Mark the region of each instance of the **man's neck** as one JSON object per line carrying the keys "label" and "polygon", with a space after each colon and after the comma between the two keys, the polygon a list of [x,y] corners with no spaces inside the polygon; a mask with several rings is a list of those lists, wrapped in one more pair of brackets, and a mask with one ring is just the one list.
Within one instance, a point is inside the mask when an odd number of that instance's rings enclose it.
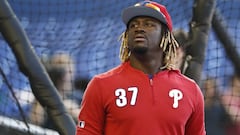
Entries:
{"label": "man's neck", "polygon": [[160,69],[162,66],[162,62],[160,58],[162,57],[155,58],[153,57],[135,57],[131,56],[130,59],[130,65],[135,68],[140,70],[147,74],[153,75],[157,73],[162,69]]}

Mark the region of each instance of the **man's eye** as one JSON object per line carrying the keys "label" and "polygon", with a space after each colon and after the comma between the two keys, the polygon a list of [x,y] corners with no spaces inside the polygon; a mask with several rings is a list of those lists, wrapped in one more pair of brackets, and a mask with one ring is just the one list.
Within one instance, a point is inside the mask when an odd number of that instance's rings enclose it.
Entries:
{"label": "man's eye", "polygon": [[151,22],[147,22],[145,25],[149,27],[153,27],[155,25]]}
{"label": "man's eye", "polygon": [[135,23],[129,25],[131,26],[128,27],[132,28],[136,28],[137,26],[137,24],[133,24]]}

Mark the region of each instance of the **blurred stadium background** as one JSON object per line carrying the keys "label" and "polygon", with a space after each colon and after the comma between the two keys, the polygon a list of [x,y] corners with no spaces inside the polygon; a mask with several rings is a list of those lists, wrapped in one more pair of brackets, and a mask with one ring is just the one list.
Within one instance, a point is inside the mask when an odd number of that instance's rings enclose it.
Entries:
{"label": "blurred stadium background", "polygon": [[[136,0],[106,0],[102,1],[98,0],[34,0],[7,0],[19,19],[22,26],[26,32],[37,54],[40,58],[44,58],[58,52],[67,52],[74,58],[75,70],[75,74],[73,82],[76,88],[84,89],[87,82],[90,79],[96,74],[101,73],[119,64],[119,51],[120,43],[118,39],[121,33],[124,31],[125,27],[121,20],[121,13],[122,9],[137,2]],[[0,115],[4,117],[0,121],[0,125],[6,129],[4,134],[17,134],[9,129],[13,128],[28,135],[30,129],[35,129],[34,134],[55,134],[55,132],[40,129],[36,128],[28,128],[31,123],[29,120],[29,111],[33,103],[33,99],[28,79],[19,71],[16,60],[11,50],[1,35],[0,37],[0,68],[2,72],[0,76]],[[202,80],[212,77],[217,79],[220,91],[224,91],[228,86],[228,79],[235,73],[233,63],[229,58],[221,42],[220,42],[213,29],[211,28],[202,75]],[[234,44],[234,48],[239,54],[240,50],[240,18],[240,0],[217,0],[217,7],[223,19],[221,20],[229,35]],[[158,2],[165,4],[172,17],[174,29],[183,29],[189,32],[189,25],[192,15],[193,0],[162,0]],[[28,121],[21,126],[21,120]],[[34,115],[38,115],[37,111]],[[23,110],[22,115],[20,110]]]}

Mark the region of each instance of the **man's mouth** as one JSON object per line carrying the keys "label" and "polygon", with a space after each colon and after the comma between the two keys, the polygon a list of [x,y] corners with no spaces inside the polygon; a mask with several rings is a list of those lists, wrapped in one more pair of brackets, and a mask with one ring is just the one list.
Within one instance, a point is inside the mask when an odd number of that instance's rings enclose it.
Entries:
{"label": "man's mouth", "polygon": [[145,36],[143,35],[136,35],[134,39],[135,42],[141,42],[146,40]]}

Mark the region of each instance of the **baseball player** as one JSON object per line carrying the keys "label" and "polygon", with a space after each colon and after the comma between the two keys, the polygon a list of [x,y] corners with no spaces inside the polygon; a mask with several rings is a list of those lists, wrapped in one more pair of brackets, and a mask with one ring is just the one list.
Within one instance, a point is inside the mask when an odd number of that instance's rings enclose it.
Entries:
{"label": "baseball player", "polygon": [[122,62],[120,65],[104,73],[95,76],[89,83],[84,95],[77,125],[76,135],[205,135],[204,118],[204,113],[203,96],[199,87],[194,81],[181,74],[179,70],[174,68],[174,61],[178,45],[172,33],[172,23],[170,15],[164,5],[151,1],[142,1],[123,10],[122,15],[122,19],[126,26],[126,31],[121,35],[122,42],[120,50],[120,58]]}

